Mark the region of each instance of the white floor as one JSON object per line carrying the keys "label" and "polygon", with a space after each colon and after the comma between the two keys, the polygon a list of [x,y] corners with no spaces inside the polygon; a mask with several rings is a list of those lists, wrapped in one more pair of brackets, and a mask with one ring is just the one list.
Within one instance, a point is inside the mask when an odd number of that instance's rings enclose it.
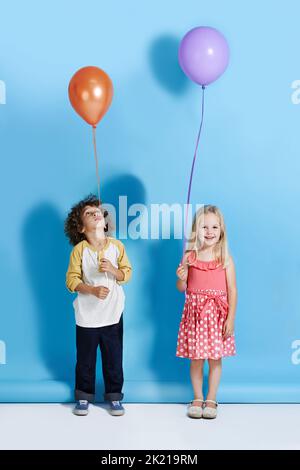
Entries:
{"label": "white floor", "polygon": [[300,405],[257,405],[253,404],[241,405],[220,405],[218,418],[214,420],[193,420],[186,417],[186,406],[182,404],[126,404],[126,414],[122,417],[111,417],[103,405],[91,406],[89,415],[85,417],[77,417],[72,414],[72,405],[48,404],[0,404],[0,449],[78,449],[135,450],[139,449],[156,450],[245,449],[300,449],[299,425],[300,421]]}

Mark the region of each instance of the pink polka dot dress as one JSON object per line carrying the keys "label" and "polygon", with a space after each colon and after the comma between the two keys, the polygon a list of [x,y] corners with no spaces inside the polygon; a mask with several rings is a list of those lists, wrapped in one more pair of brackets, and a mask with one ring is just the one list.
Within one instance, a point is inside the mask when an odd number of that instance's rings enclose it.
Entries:
{"label": "pink polka dot dress", "polygon": [[225,269],[215,261],[206,261],[194,260],[191,253],[188,259],[189,267],[185,302],[179,329],[176,354],[177,357],[193,359],[213,359],[217,360],[226,356],[232,356],[236,354],[234,334],[223,341],[222,332],[223,326],[228,314],[228,307],[226,277]]}

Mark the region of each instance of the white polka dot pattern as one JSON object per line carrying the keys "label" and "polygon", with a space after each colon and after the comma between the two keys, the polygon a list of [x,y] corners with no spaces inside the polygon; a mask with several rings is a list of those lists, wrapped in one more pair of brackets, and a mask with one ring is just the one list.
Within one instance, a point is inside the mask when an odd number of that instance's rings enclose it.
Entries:
{"label": "white polka dot pattern", "polygon": [[194,291],[187,291],[185,304],[179,328],[176,356],[191,359],[219,359],[226,356],[231,356],[236,355],[235,340],[233,335],[224,340],[222,334],[223,326],[228,314],[228,309],[227,296],[226,292],[210,289],[200,290]]}

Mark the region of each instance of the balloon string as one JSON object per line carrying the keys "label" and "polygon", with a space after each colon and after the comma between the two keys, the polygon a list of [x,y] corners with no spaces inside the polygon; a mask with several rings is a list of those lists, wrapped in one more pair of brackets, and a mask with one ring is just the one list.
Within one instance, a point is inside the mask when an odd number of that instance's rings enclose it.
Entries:
{"label": "balloon string", "polygon": [[98,159],[96,141],[96,127],[94,126],[92,127],[93,133],[93,138],[94,154],[96,166],[97,187],[98,191],[99,206],[99,208],[101,204],[100,195],[100,181],[99,170]]}
{"label": "balloon string", "polygon": [[[98,192],[99,208],[101,204],[100,193],[100,183],[99,168],[97,151],[96,140],[96,126],[94,126],[92,127],[93,133],[93,140],[94,154],[96,166],[97,187]],[[105,276],[106,280],[107,288],[109,287],[109,281],[107,272],[105,272]]]}
{"label": "balloon string", "polygon": [[188,189],[187,202],[185,219],[184,234],[183,255],[183,257],[185,252],[186,246],[186,241],[187,243],[186,235],[188,219],[188,215],[189,209],[190,199],[192,184],[194,170],[197,154],[200,138],[203,124],[204,114],[204,98],[205,86],[202,86],[202,106],[201,117],[201,121],[197,137],[195,150],[194,153],[191,170]]}

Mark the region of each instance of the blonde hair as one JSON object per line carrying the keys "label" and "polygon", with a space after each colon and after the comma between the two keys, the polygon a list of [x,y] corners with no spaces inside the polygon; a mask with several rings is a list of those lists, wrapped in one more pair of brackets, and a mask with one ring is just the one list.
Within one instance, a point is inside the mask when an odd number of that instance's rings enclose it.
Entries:
{"label": "blonde hair", "polygon": [[194,251],[196,256],[198,251],[202,249],[201,241],[198,235],[199,231],[199,227],[204,218],[205,215],[211,213],[218,217],[220,225],[220,236],[219,240],[213,248],[214,259],[225,268],[228,266],[230,256],[229,251],[225,225],[224,218],[219,208],[213,205],[204,205],[197,211],[194,217],[192,227],[190,239],[186,251]]}

